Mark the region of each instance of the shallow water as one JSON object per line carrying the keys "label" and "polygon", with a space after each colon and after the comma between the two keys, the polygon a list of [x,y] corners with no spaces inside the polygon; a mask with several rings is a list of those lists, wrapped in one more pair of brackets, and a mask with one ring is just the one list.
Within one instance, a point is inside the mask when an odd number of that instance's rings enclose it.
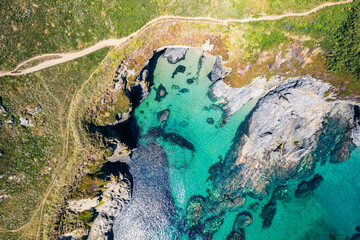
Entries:
{"label": "shallow water", "polygon": [[[211,181],[208,180],[210,167],[224,158],[232,145],[237,129],[254,106],[256,101],[249,102],[239,111],[234,114],[223,124],[223,103],[212,101],[209,97],[209,90],[212,83],[208,77],[215,62],[215,57],[203,52],[199,49],[189,49],[185,59],[175,64],[170,64],[166,58],[159,57],[154,72],[153,85],[148,96],[135,110],[134,114],[141,131],[141,140],[129,167],[134,179],[134,197],[116,221],[114,231],[116,239],[226,239],[233,227],[235,217],[238,212],[228,212],[224,209],[225,218],[220,228],[213,235],[189,234],[189,230],[184,221],[188,201],[191,196],[200,195],[206,198],[212,191]],[[253,215],[253,223],[245,229],[246,239],[342,239],[355,233],[355,226],[360,225],[360,183],[358,179],[360,166],[360,150],[355,150],[348,161],[334,165],[328,163],[323,166],[318,166],[316,170],[324,179],[320,186],[308,197],[296,199],[293,192],[299,182],[290,182],[288,198],[277,203],[277,211],[270,228],[263,230],[262,220],[259,216],[262,208],[269,199],[258,200],[247,197],[245,204],[241,211],[247,210]],[[160,113],[165,110],[170,112],[167,121],[165,115]],[[154,148],[163,154],[154,154]]]}

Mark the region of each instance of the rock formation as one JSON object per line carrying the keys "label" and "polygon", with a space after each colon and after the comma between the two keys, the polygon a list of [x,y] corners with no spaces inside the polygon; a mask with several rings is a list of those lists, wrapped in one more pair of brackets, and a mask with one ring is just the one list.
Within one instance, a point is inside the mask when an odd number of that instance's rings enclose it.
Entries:
{"label": "rock formation", "polygon": [[171,48],[166,48],[166,49],[163,55],[161,56],[167,58],[168,62],[174,64],[184,59],[185,59],[186,51],[187,53],[188,48],[178,47],[169,47]]}
{"label": "rock formation", "polygon": [[224,78],[231,70],[231,69],[224,66],[221,61],[221,57],[220,56],[216,56],[216,61],[214,66],[210,74],[209,75],[210,80],[212,81],[216,81]]}
{"label": "rock formation", "polygon": [[[262,96],[243,124],[239,128],[232,148],[228,155],[222,168],[229,169],[226,173],[217,172],[213,179],[223,179],[219,181],[214,181],[214,186],[229,186],[218,191],[230,193],[241,189],[245,192],[251,192],[260,196],[266,193],[265,186],[271,182],[281,182],[293,177],[299,178],[311,175],[320,154],[311,154],[317,150],[317,146],[321,145],[322,150],[326,146],[334,151],[343,151],[345,147],[350,152],[358,142],[357,128],[358,120],[355,113],[357,107],[342,101],[327,101],[323,94],[330,89],[330,85],[308,76],[292,78],[282,82],[278,86]],[[324,142],[320,137],[321,133],[325,130],[334,134],[333,140]],[[341,156],[347,159],[349,154]],[[339,143],[342,147],[335,148]]]}
{"label": "rock formation", "polygon": [[105,239],[110,239],[113,235],[112,229],[114,221],[119,214],[125,204],[130,200],[131,196],[131,191],[130,187],[131,185],[128,179],[121,175],[117,178],[112,178],[110,183],[105,186],[106,189],[102,195],[100,203],[96,208],[96,217],[93,223],[89,234],[87,239],[92,240]]}

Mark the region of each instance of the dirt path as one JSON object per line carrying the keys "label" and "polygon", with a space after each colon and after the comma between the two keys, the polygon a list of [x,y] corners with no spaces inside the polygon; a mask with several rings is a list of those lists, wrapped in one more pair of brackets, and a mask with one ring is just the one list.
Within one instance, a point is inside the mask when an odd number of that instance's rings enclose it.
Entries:
{"label": "dirt path", "polygon": [[[141,28],[127,37],[116,39],[113,38],[101,41],[92,46],[77,52],[47,54],[45,54],[33,57],[27,60],[20,63],[15,69],[10,71],[0,72],[0,77],[5,76],[16,76],[23,75],[41,70],[47,68],[79,58],[85,56],[102,48],[114,46],[118,46],[132,38],[136,36],[143,31],[151,26],[159,23],[163,21],[175,20],[187,20],[199,22],[207,22],[226,25],[229,23],[245,23],[259,21],[267,21],[276,20],[288,17],[305,16],[318,11],[324,8],[336,5],[346,4],[351,2],[354,0],[348,0],[344,1],[334,2],[325,3],[306,12],[300,13],[289,13],[280,15],[266,16],[255,18],[251,17],[242,19],[231,19],[221,20],[213,18],[205,17],[192,17],[170,16],[165,15],[154,19],[147,23]],[[20,67],[25,65],[25,64],[35,60],[40,60],[44,58],[48,58],[53,57],[54,59],[45,60],[35,66],[22,70],[18,70]]]}

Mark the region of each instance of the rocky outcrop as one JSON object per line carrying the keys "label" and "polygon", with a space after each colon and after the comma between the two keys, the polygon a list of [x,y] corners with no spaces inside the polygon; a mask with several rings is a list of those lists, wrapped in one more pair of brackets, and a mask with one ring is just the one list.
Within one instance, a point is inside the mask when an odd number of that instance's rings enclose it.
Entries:
{"label": "rocky outcrop", "polygon": [[98,198],[91,198],[93,199],[88,198],[87,199],[73,200],[68,202],[68,208],[71,212],[78,213],[82,212],[86,210],[89,210],[97,206],[99,202]]}
{"label": "rocky outcrop", "polygon": [[253,99],[256,99],[263,95],[265,91],[267,82],[266,78],[259,77],[254,79],[250,84],[240,88],[233,88],[229,86],[222,80],[215,82],[212,87],[210,95],[213,100],[218,99],[223,101],[227,104],[225,108],[228,113],[228,116],[232,115],[235,112],[241,109],[243,105]]}
{"label": "rocky outcrop", "polygon": [[188,51],[188,48],[184,48],[180,47],[177,48],[173,47],[169,47],[171,48],[167,48],[162,56],[162,57],[167,58],[168,62],[174,64],[184,59],[185,59],[186,52]]}
{"label": "rocky outcrop", "polygon": [[34,117],[36,115],[41,111],[41,106],[39,105],[35,108],[31,108],[27,109],[28,114],[29,114]]}
{"label": "rocky outcrop", "polygon": [[113,224],[115,219],[119,214],[125,204],[130,200],[131,196],[131,191],[130,187],[131,185],[128,179],[121,175],[117,178],[112,178],[110,183],[105,186],[106,190],[103,192],[100,203],[96,208],[96,217],[93,223],[89,234],[87,239],[92,240],[104,239],[108,239],[113,235],[112,230]]}
{"label": "rocky outcrop", "polygon": [[[317,161],[326,161],[330,159],[330,154],[334,155],[336,151],[343,152],[345,147],[349,154],[337,154],[339,158],[347,159],[354,146],[358,144],[358,116],[356,112],[357,106],[341,101],[327,101],[323,94],[330,89],[330,85],[309,76],[293,78],[279,82],[278,86],[263,95],[245,121],[239,128],[232,148],[229,152],[223,164],[214,165],[214,169],[219,169],[211,175],[214,180],[214,189],[223,195],[236,196],[238,192],[249,192],[260,197],[266,195],[266,186],[270,183],[281,183],[291,178],[303,178],[312,174]],[[327,134],[332,134],[330,138],[321,138],[323,131]],[[325,149],[329,154],[320,154],[319,149]],[[249,91],[243,91],[245,99]],[[339,143],[342,147],[336,147]],[[238,98],[243,97],[240,93]],[[240,105],[244,103],[237,101]]]}
{"label": "rocky outcrop", "polygon": [[115,139],[114,140],[114,147],[113,154],[109,157],[106,159],[110,162],[125,162],[125,163],[130,161],[130,157],[131,151],[126,145]]}
{"label": "rocky outcrop", "polygon": [[213,68],[210,74],[209,75],[210,80],[214,82],[215,81],[222,79],[231,71],[231,69],[226,67],[222,64],[221,58],[220,56],[216,56],[216,60]]}
{"label": "rocky outcrop", "polygon": [[31,121],[27,118],[20,116],[20,125],[23,126],[30,127],[34,127],[34,126]]}

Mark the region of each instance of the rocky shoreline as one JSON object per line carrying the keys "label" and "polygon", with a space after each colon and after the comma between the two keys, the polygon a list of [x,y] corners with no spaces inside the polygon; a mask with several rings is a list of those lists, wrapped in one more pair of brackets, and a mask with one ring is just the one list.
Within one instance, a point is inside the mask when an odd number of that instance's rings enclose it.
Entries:
{"label": "rocky shoreline", "polygon": [[[269,80],[262,78],[255,78],[250,85],[239,88],[230,88],[222,79],[232,70],[223,66],[218,56],[213,69],[209,74],[209,79],[214,82],[209,90],[209,96],[212,100],[223,104],[224,118],[228,118],[251,100],[258,101],[246,119],[239,127],[232,146],[225,159],[214,165],[209,170],[213,188],[212,194],[205,198],[201,197],[189,199],[187,219],[189,234],[195,236],[207,232],[216,225],[221,227],[224,210],[237,210],[242,207],[247,195],[257,198],[263,198],[271,194],[270,189],[278,189],[290,179],[303,179],[312,176],[318,163],[330,162],[334,164],[348,159],[352,150],[360,145],[360,109],[358,105],[335,99],[330,93],[332,87],[326,83],[308,76],[297,77],[286,79],[274,76]],[[121,129],[127,127],[127,132],[138,126],[131,124],[133,109],[145,99],[149,93],[152,82],[153,72],[158,57],[165,57],[172,64],[184,59],[188,48],[166,48],[159,51],[155,51],[147,66],[143,68],[130,87],[127,81],[127,65],[120,65],[115,78],[114,88],[123,89],[131,101],[130,111],[118,116],[117,122],[96,131],[109,133],[117,142],[113,155],[107,160],[114,163],[120,162],[132,165],[133,158],[142,159],[136,152],[145,151],[150,146],[137,146],[137,140],[129,145],[124,139],[129,137]],[[139,203],[132,198],[133,186],[127,177],[113,178],[101,198],[103,202],[101,206],[96,208],[96,216],[87,239],[97,239],[102,236],[106,239],[115,236],[112,227],[117,220],[117,232],[127,233],[130,219],[116,219],[123,208],[125,212],[134,210],[130,205]],[[251,223],[253,217],[245,212],[238,216],[232,232],[228,239],[244,239],[245,235],[243,228]],[[268,226],[275,212],[276,199],[269,202],[268,209],[263,210],[264,226]],[[159,122],[166,121],[170,114],[170,110],[165,110],[157,115]],[[142,177],[139,181],[141,186],[149,188]],[[320,157],[319,151],[330,151],[325,157]],[[159,89],[159,98],[167,94]],[[326,131],[331,139],[322,138]],[[161,181],[166,182],[166,176],[160,175]],[[279,197],[274,190],[273,198]],[[142,194],[140,189],[136,189],[137,194]],[[300,191],[299,196],[306,194]],[[309,186],[310,190],[317,187]],[[170,213],[165,218],[169,220]],[[211,238],[212,234],[204,236]],[[168,190],[158,189],[159,192]],[[124,208],[129,201],[129,206]]]}

